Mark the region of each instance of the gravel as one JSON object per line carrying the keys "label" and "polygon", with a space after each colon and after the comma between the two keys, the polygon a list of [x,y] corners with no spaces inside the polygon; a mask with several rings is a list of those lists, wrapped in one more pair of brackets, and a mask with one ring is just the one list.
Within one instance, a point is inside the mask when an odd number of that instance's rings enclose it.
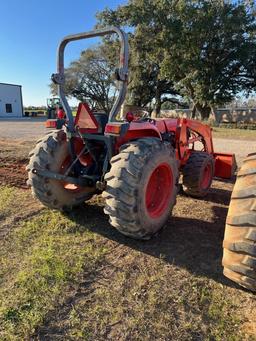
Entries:
{"label": "gravel", "polygon": [[215,152],[231,153],[235,154],[238,165],[239,166],[240,166],[244,158],[250,153],[256,153],[256,141],[244,140],[227,139],[219,138],[215,138],[213,142],[214,144],[214,148]]}
{"label": "gravel", "polygon": [[47,130],[45,127],[44,123],[46,119],[44,118],[24,118],[20,119],[0,119],[0,139],[23,139],[27,141],[34,140],[45,134]]}
{"label": "gravel", "polygon": [[[44,135],[48,131],[44,125],[45,118],[25,118],[21,119],[0,119],[0,139],[23,139],[27,141],[34,140]],[[241,165],[242,160],[250,153],[256,152],[256,141],[244,140],[240,140],[220,138],[214,138],[214,149],[216,152],[231,153],[235,153],[238,165]]]}

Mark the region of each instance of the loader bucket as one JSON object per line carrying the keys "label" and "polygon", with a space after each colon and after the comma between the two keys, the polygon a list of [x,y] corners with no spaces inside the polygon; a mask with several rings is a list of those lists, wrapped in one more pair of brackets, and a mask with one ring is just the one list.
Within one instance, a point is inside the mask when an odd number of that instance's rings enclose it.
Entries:
{"label": "loader bucket", "polygon": [[45,123],[45,127],[48,128],[55,128],[57,127],[57,123],[56,121],[58,120],[54,119],[48,119]]}
{"label": "loader bucket", "polygon": [[65,124],[65,120],[63,119],[49,119],[45,122],[45,126],[46,128],[61,129],[64,124]]}
{"label": "loader bucket", "polygon": [[215,177],[221,177],[219,178],[229,179],[233,177],[235,172],[237,168],[237,164],[236,162],[235,155],[233,154],[219,153],[214,153],[215,163]]}

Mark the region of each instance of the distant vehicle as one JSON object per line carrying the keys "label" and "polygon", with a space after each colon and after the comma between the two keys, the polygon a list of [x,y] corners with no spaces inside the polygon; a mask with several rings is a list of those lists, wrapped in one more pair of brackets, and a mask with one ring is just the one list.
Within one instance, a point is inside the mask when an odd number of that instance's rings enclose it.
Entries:
{"label": "distant vehicle", "polygon": [[47,115],[48,119],[55,119],[57,115],[57,111],[60,104],[60,98],[58,97],[54,97],[52,98],[48,98],[47,101]]}

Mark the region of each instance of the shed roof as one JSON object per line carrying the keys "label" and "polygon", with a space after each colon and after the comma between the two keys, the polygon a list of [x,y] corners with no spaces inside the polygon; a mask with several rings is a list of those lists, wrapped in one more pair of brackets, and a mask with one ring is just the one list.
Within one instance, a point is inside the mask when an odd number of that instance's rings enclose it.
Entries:
{"label": "shed roof", "polygon": [[15,84],[7,83],[0,82],[0,85],[4,85],[15,86],[21,87],[23,86]]}

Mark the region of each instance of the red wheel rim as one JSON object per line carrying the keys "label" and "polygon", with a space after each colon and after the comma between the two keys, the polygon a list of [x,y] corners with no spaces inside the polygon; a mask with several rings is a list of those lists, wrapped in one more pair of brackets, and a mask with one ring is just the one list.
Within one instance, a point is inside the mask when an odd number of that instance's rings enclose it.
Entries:
{"label": "red wheel rim", "polygon": [[150,217],[155,218],[159,218],[167,208],[169,205],[169,201],[172,194],[173,188],[173,175],[172,170],[167,163],[162,163],[154,169],[151,175],[147,184],[146,191],[146,208],[148,213]]}
{"label": "red wheel rim", "polygon": [[[78,186],[74,184],[68,183],[64,181],[62,181],[63,186],[67,191],[78,192],[82,189]],[[71,158],[72,157],[68,156],[67,157],[64,161],[61,166],[60,172],[61,174],[65,174],[65,173],[70,166],[71,164]]]}
{"label": "red wheel rim", "polygon": [[[74,184],[69,183],[62,181],[63,186],[66,190],[74,192],[78,192],[81,191],[82,188],[81,187]],[[61,174],[65,174],[65,173],[69,168],[71,164],[71,157],[69,156],[67,156],[63,163],[62,163],[60,171]],[[89,155],[83,156],[83,157],[82,163],[79,158],[79,161],[84,165],[89,165],[92,163],[91,156],[88,154]]]}
{"label": "red wheel rim", "polygon": [[212,178],[212,170],[211,165],[209,162],[204,169],[203,172],[203,176],[201,181],[200,186],[203,190],[208,189],[209,186],[211,182]]}
{"label": "red wheel rim", "polygon": [[[75,153],[76,155],[80,155],[79,160],[82,165],[85,166],[91,165],[93,162],[91,155],[88,153],[81,155],[80,154],[84,147],[84,145],[82,139],[76,137],[74,141],[74,145]],[[68,191],[76,192],[80,192],[83,188],[74,184],[68,183],[64,181],[62,181],[63,187]],[[71,156],[67,155],[61,166],[60,171],[61,174],[65,174],[71,165]]]}

